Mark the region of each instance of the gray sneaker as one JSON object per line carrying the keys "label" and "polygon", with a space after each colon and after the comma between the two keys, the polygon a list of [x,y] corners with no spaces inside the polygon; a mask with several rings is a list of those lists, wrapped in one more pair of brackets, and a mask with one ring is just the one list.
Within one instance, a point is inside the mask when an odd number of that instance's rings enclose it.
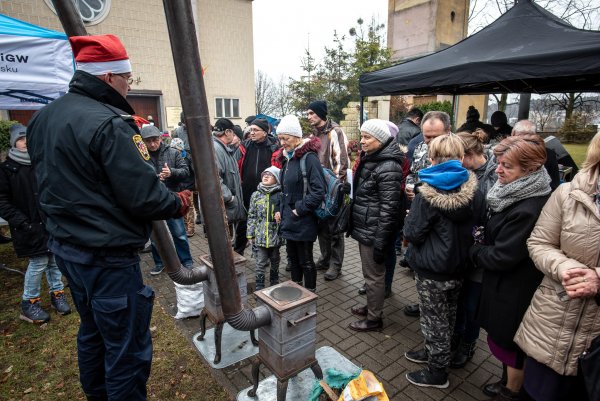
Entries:
{"label": "gray sneaker", "polygon": [[331,281],[336,279],[340,276],[341,272],[341,267],[339,268],[331,266],[325,273],[323,278],[327,281]]}
{"label": "gray sneaker", "polygon": [[150,272],[151,275],[157,275],[161,273],[164,269],[164,265],[160,266],[155,266]]}
{"label": "gray sneaker", "polygon": [[51,292],[51,304],[54,309],[61,315],[67,315],[71,313],[71,309],[67,301],[66,296],[64,290],[60,290],[62,291],[57,291]]}
{"label": "gray sneaker", "polygon": [[41,307],[40,302],[40,298],[34,298],[27,300],[22,300],[21,305],[21,312],[20,319],[21,319],[30,323],[39,324],[47,323],[50,319],[50,315],[45,311]]}

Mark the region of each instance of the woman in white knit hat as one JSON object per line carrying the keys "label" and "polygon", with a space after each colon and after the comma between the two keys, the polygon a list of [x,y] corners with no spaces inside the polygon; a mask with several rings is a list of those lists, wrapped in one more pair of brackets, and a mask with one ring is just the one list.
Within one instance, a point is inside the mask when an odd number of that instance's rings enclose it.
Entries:
{"label": "woman in white knit hat", "polygon": [[[286,241],[286,247],[291,269],[292,280],[297,283],[312,291],[316,291],[316,269],[313,257],[313,243],[317,239],[318,225],[317,216],[313,213],[323,202],[326,192],[326,184],[321,165],[317,153],[320,147],[320,140],[316,138],[302,138],[302,131],[298,118],[292,115],[287,115],[281,119],[276,131],[278,137],[283,148],[280,158],[282,167],[280,180],[282,187],[283,198],[282,202],[280,234]],[[303,157],[306,165],[306,189],[301,168],[301,161]]]}
{"label": "woman in white knit hat", "polygon": [[383,328],[382,317],[383,313],[385,268],[384,264],[385,252],[389,246],[394,246],[395,236],[400,224],[403,205],[401,188],[402,180],[402,165],[404,156],[393,139],[385,120],[371,119],[361,125],[361,149],[360,160],[353,179],[354,196],[352,206],[349,234],[359,242],[359,249],[366,286],[367,305],[358,305],[351,308],[351,312],[362,318],[348,325],[350,329],[357,331],[374,331]]}

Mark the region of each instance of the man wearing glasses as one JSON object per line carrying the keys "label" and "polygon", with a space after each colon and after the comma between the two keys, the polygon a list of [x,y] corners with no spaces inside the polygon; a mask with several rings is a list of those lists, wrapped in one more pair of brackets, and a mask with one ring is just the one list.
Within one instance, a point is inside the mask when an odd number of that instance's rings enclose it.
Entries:
{"label": "man wearing glasses", "polygon": [[[269,125],[266,119],[254,119],[250,125],[250,137],[242,143],[239,148],[241,156],[238,162],[242,183],[242,187],[244,207],[249,210],[250,199],[253,192],[257,190],[257,186],[261,181],[261,175],[264,170],[271,166],[271,161],[272,155],[279,147],[279,143],[275,136],[269,135]],[[247,227],[245,220],[238,223],[236,230],[236,235],[234,249],[238,254],[243,255],[248,241],[246,237]]]}
{"label": "man wearing glasses", "polygon": [[112,35],[93,36],[77,36],[69,38],[78,67],[69,85],[69,92],[37,112],[31,121],[27,133],[27,142],[39,190],[39,204],[46,218],[46,229],[49,234],[48,248],[54,255],[59,268],[68,281],[71,294],[80,317],[80,326],[77,339],[80,380],[87,400],[146,400],[146,383],[150,373],[152,357],[152,341],[149,329],[154,295],[153,289],[143,283],[138,253],[149,238],[152,220],[162,220],[185,214],[188,202],[185,196],[169,191],[148,162],[150,156],[131,115],[134,111],[125,99],[130,86],[132,68],[124,47],[118,38]]}

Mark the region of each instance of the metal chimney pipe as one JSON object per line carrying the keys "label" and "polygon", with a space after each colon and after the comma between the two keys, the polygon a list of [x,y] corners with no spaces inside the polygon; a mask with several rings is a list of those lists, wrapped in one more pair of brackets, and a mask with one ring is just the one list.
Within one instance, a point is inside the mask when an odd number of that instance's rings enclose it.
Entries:
{"label": "metal chimney pipe", "polygon": [[[208,271],[205,265],[191,270],[182,267],[177,255],[170,233],[164,221],[153,221],[153,238],[159,254],[164,262],[169,276],[176,282],[180,284],[194,284],[208,279]],[[60,21],[67,36],[88,36],[87,31],[76,7],[72,0],[53,0],[54,6]]]}
{"label": "metal chimney pipe", "polygon": [[74,2],[69,0],[53,0],[53,4],[60,21],[67,36],[87,36],[88,34]]}
{"label": "metal chimney pipe", "polygon": [[270,311],[261,309],[252,311],[243,308],[236,278],[230,235],[228,231],[220,182],[216,165],[204,81],[201,73],[202,69],[192,9],[190,0],[182,1],[163,0],[168,29],[181,101],[185,116],[193,163],[196,174],[196,187],[199,191],[202,213],[208,236],[209,247],[213,263],[215,276],[225,318],[237,330],[250,330],[268,324],[270,320]]}

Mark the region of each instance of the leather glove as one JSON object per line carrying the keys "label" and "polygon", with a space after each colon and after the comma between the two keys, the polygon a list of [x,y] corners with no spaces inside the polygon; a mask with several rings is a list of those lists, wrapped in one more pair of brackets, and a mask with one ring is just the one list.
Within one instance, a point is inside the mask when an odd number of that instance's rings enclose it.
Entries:
{"label": "leather glove", "polygon": [[384,262],[385,256],[383,250],[382,250],[375,248],[374,247],[373,254],[373,260],[378,264],[383,264]]}
{"label": "leather glove", "polygon": [[191,191],[187,190],[183,190],[185,191],[178,192],[175,194],[179,197],[181,204],[181,206],[176,216],[177,217],[182,217],[186,215],[190,207],[191,195],[192,195]]}

